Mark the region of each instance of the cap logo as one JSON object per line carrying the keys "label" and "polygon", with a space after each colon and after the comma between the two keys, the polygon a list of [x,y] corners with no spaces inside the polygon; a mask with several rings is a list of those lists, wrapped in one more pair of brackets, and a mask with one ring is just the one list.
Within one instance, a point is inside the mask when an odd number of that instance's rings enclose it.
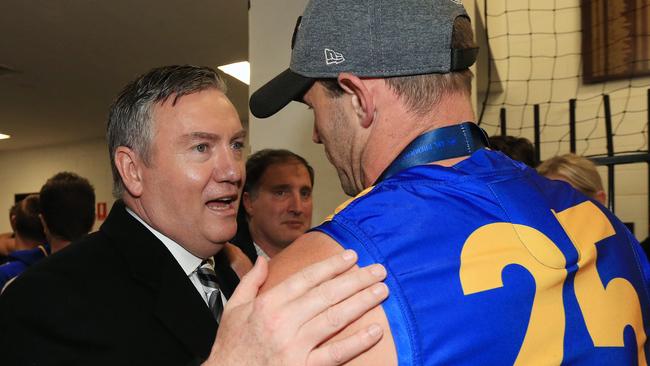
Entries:
{"label": "cap logo", "polygon": [[462,0],[450,0],[453,2],[459,5],[463,5]]}
{"label": "cap logo", "polygon": [[339,64],[345,61],[345,59],[342,54],[333,50],[326,48],[324,49],[326,65],[337,64]]}

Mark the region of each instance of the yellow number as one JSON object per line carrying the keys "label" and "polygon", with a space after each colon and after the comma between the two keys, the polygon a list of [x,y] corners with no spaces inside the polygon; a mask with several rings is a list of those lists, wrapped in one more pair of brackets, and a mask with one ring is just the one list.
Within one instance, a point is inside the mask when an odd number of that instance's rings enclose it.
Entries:
{"label": "yellow number", "polygon": [[595,243],[615,234],[614,230],[606,216],[592,202],[588,201],[556,214],[558,219],[580,253],[580,258],[578,262],[579,269],[576,275],[574,287],[576,296],[588,330],[593,342],[596,347],[624,347],[623,333],[625,326],[629,325],[634,329],[638,351],[638,363],[646,366],[646,359],[644,348],[646,337],[638,295],[631,283],[622,278],[614,278],[605,287],[598,273],[596,266],[597,252]]}
{"label": "yellow number", "polygon": [[[505,223],[495,223],[479,228],[467,239],[461,254],[460,278],[464,293],[466,295],[502,287],[501,271],[509,264],[518,264],[527,269],[535,279],[536,289],[528,328],[522,345],[514,365],[532,365],[536,364],[559,365],[563,359],[564,309],[562,301],[562,286],[567,274],[566,269],[554,269],[541,264],[531,253],[529,249],[538,257],[557,263],[565,263],[564,257],[559,249],[542,233],[530,227]],[[520,235],[524,238],[529,248],[523,245]]]}
{"label": "yellow number", "polygon": [[[531,227],[507,223],[494,223],[479,228],[466,240],[461,255],[460,279],[465,295],[491,290],[503,286],[501,275],[504,268],[511,264],[521,265],[533,276],[536,287],[528,328],[516,360],[515,365],[543,364],[548,365],[561,364],[563,359],[563,346],[565,327],[565,314],[562,296],[562,289],[567,276],[565,258],[559,249],[546,235]],[[629,324],[635,331],[639,365],[647,364],[644,349],[646,338],[638,295],[632,285],[624,278],[614,278],[604,287],[597,270],[596,265],[597,254],[596,243],[616,233],[605,215],[592,202],[587,201],[556,214],[558,220],[580,254],[579,267],[574,280],[574,290],[589,333],[595,347],[624,347],[623,330]]]}

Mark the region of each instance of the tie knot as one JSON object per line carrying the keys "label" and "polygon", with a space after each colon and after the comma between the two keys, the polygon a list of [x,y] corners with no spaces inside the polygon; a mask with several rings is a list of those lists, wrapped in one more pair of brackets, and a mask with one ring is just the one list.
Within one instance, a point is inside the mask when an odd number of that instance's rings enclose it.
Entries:
{"label": "tie knot", "polygon": [[211,289],[218,289],[219,287],[216,274],[214,270],[211,262],[205,259],[197,269],[197,276],[202,285]]}

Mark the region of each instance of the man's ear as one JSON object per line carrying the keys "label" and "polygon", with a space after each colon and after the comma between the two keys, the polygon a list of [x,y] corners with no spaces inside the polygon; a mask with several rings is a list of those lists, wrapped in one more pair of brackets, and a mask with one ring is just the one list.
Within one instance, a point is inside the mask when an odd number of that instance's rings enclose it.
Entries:
{"label": "man's ear", "polygon": [[351,95],[354,110],[361,123],[362,127],[367,128],[372,124],[375,114],[375,105],[374,96],[359,77],[350,73],[340,73],[337,79],[340,86],[346,93]]}
{"label": "man's ear", "polygon": [[50,236],[50,234],[48,226],[45,220],[44,219],[42,214],[39,214],[38,216],[43,228],[43,230],[46,235],[47,236],[45,237]]}
{"label": "man's ear", "polygon": [[249,217],[252,216],[253,209],[250,194],[249,192],[243,192],[242,196],[242,200],[243,206],[246,212],[246,213]]}
{"label": "man's ear", "polygon": [[138,197],[142,195],[143,187],[142,169],[144,164],[137,154],[130,148],[123,146],[118,146],[114,154],[114,158],[116,167],[121,177],[123,184],[128,192],[134,197]]}
{"label": "man's ear", "polygon": [[596,192],[594,196],[594,199],[601,203],[602,205],[607,206],[607,195],[605,191],[601,190],[600,190]]}
{"label": "man's ear", "polygon": [[12,229],[12,232],[15,232],[16,220],[16,215],[14,214],[12,215],[10,215],[10,225]]}

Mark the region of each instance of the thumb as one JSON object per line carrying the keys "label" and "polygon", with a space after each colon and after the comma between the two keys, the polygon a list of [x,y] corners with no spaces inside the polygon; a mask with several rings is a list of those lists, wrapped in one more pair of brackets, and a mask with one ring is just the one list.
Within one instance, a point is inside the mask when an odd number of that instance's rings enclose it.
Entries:
{"label": "thumb", "polygon": [[234,307],[250,302],[255,299],[259,291],[259,288],[263,285],[267,278],[268,274],[268,263],[263,257],[259,256],[256,261],[254,266],[241,280],[239,284],[236,288],[233,294],[227,303],[225,308]]}

